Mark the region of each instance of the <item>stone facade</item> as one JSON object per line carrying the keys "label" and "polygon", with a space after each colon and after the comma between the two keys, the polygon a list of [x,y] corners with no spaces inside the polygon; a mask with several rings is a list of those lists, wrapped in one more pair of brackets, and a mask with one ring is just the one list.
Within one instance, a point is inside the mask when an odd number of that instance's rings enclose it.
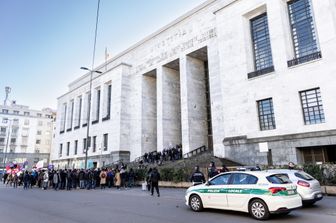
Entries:
{"label": "stone facade", "polygon": [[[106,63],[95,68],[104,74],[93,73],[91,115],[90,136],[96,136],[96,150],[91,146],[88,152],[89,158],[99,166],[103,163],[110,163],[130,153],[126,160],[133,160],[147,152],[154,151],[178,144],[182,144],[184,154],[206,144],[212,150],[215,156],[222,157],[246,164],[264,164],[270,161],[274,164],[284,164],[290,161],[297,162],[304,162],[299,148],[314,145],[335,145],[335,135],[331,132],[336,129],[336,101],[332,99],[336,92],[333,75],[336,70],[334,60],[336,56],[336,30],[335,5],[332,0],[321,1],[311,0],[317,38],[322,57],[296,66],[288,66],[286,62],[294,58],[294,53],[286,0],[209,0],[113,58]],[[90,72],[70,84],[68,92],[58,98],[58,111],[61,115],[56,126],[56,143],[51,159],[56,163],[81,166],[76,160],[83,160],[83,140],[86,136],[87,126],[82,125],[86,121],[87,97],[89,90]],[[250,28],[250,19],[267,12],[274,71],[254,78],[248,78],[248,73],[254,70],[254,62]],[[302,106],[298,92],[320,87],[325,117],[325,121],[319,124],[306,125],[303,120]],[[276,129],[260,131],[257,101],[266,98],[273,98]],[[72,100],[76,101],[83,98],[81,113],[78,117],[79,106],[74,108],[75,117],[71,120],[72,109],[68,109]],[[108,101],[107,86],[112,85],[110,114],[108,119],[103,119],[107,114]],[[259,142],[268,142],[269,152],[259,152]],[[76,118],[82,122],[78,128],[62,128],[62,126],[73,126]],[[60,146],[70,142],[69,153],[65,154],[64,146],[60,155]],[[108,134],[107,148],[103,148],[103,134]],[[97,89],[101,92],[100,103],[97,103]],[[74,153],[74,143],[78,141],[77,154]]]}

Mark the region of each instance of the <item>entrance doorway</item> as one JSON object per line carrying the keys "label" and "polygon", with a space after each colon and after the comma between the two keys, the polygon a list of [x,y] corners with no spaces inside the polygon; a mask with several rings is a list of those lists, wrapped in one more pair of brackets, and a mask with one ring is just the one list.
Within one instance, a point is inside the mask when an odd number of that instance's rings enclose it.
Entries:
{"label": "entrance doorway", "polygon": [[336,162],[336,145],[329,145],[325,146],[321,146],[307,147],[301,147],[297,149],[300,151],[302,159],[304,163],[321,163]]}
{"label": "entrance doorway", "polygon": [[188,86],[190,90],[192,89],[195,93],[192,98],[189,99],[193,106],[192,107],[193,109],[188,113],[192,114],[193,120],[193,126],[197,126],[197,129],[194,129],[195,136],[195,141],[198,141],[198,145],[195,144],[195,149],[199,146],[207,146],[209,150],[213,150],[213,139],[212,126],[211,103],[210,90],[209,77],[208,56],[207,47],[204,47],[189,54],[188,55],[189,59],[188,68],[191,73]]}
{"label": "entrance doorway", "polygon": [[157,73],[155,69],[149,72],[142,75],[142,81],[142,154],[158,150],[157,149],[157,85],[157,79],[156,81]]}

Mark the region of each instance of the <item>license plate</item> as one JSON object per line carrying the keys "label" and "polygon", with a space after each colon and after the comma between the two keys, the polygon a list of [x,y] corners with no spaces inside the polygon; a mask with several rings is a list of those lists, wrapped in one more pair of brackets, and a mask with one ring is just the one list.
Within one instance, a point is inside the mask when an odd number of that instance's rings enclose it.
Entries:
{"label": "license plate", "polygon": [[293,195],[295,193],[294,190],[288,190],[287,193],[288,191],[288,195]]}

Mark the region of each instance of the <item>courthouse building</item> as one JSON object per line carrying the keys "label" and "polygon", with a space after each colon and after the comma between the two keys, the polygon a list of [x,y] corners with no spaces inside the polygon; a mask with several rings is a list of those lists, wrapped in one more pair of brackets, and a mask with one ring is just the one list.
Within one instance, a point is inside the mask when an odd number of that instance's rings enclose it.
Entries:
{"label": "courthouse building", "polygon": [[160,151],[172,145],[182,144],[184,154],[204,145],[212,151],[214,155],[245,164],[286,164],[290,161],[297,163],[336,161],[336,62],[336,0],[208,0],[202,4],[116,56],[105,63],[95,67],[103,74],[93,73],[91,113],[90,123],[87,122],[88,100],[90,89],[90,72],[69,84],[69,90],[58,98],[58,114],[55,144],[51,158],[54,163],[63,166],[83,167],[85,152],[87,125],[90,125],[89,136],[88,161],[98,166],[122,159],[131,161],[147,152]]}

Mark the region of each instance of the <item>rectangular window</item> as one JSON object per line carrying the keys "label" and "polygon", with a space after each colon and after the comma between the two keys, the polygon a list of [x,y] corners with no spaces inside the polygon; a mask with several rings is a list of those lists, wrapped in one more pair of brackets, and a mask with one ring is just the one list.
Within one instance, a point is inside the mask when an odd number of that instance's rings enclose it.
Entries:
{"label": "rectangular window", "polygon": [[95,106],[96,106],[94,115],[94,121],[93,119],[92,124],[95,124],[99,122],[100,112],[100,99],[101,91],[100,89],[96,89],[96,99],[95,103],[96,101]]}
{"label": "rectangular window", "polygon": [[6,127],[0,127],[0,135],[2,136],[6,136]]}
{"label": "rectangular window", "polygon": [[25,117],[26,116],[29,116],[30,114],[30,112],[24,112]]}
{"label": "rectangular window", "polygon": [[10,144],[15,145],[16,143],[16,138],[11,138]]}
{"label": "rectangular window", "polygon": [[259,117],[260,129],[263,130],[268,130],[275,129],[276,127],[274,113],[273,107],[272,98],[267,99],[258,101],[257,100]]}
{"label": "rectangular window", "polygon": [[73,119],[74,107],[74,101],[73,99],[70,103],[70,110],[69,115],[68,126],[67,130],[71,130],[72,128]]}
{"label": "rectangular window", "polygon": [[19,119],[13,119],[13,125],[19,125]]}
{"label": "rectangular window", "polygon": [[251,28],[251,33],[253,49],[254,57],[255,72],[249,73],[249,78],[257,76],[274,71],[271,47],[269,33],[267,16],[267,12],[263,14],[258,16],[250,20]]}
{"label": "rectangular window", "polygon": [[2,109],[2,113],[7,114],[8,114],[9,110],[7,109]]}
{"label": "rectangular window", "polygon": [[37,133],[37,135],[42,135],[42,131],[40,130],[38,130]]}
{"label": "rectangular window", "polygon": [[108,147],[108,134],[104,134],[103,137],[103,146],[104,146],[103,150],[106,151],[107,151]]}
{"label": "rectangular window", "polygon": [[81,123],[81,119],[82,103],[82,97],[78,97],[77,102],[78,103],[77,108],[77,118],[76,116],[77,120],[76,119],[77,123],[76,121],[77,125],[75,126],[79,128]]}
{"label": "rectangular window", "polygon": [[97,90],[97,109],[96,120],[99,120],[100,112],[100,100],[101,90],[99,90],[101,89]]}
{"label": "rectangular window", "polygon": [[17,134],[19,130],[19,128],[17,127],[13,127],[12,129],[12,133],[10,134],[14,135],[18,135]]}
{"label": "rectangular window", "polygon": [[5,138],[0,138],[0,145],[4,145],[5,143]]}
{"label": "rectangular window", "polygon": [[29,119],[25,119],[24,124],[25,125],[29,125]]}
{"label": "rectangular window", "polygon": [[96,152],[96,136],[93,136],[93,152]]}
{"label": "rectangular window", "polygon": [[75,140],[74,151],[74,155],[77,155],[78,145],[78,140]]}
{"label": "rectangular window", "polygon": [[70,152],[70,142],[67,142],[67,156],[69,156]]}
{"label": "rectangular window", "polygon": [[38,126],[43,126],[43,121],[38,121]]}
{"label": "rectangular window", "polygon": [[293,66],[298,64],[303,63],[316,59],[321,58],[321,54],[317,41],[317,37],[314,24],[314,19],[313,17],[311,0],[292,0],[287,3],[288,5],[289,16],[292,35],[295,58],[294,60],[288,61],[288,67]]}
{"label": "rectangular window", "polygon": [[66,125],[67,111],[67,105],[65,102],[63,105],[61,117],[61,122],[60,133],[64,133]]}
{"label": "rectangular window", "polygon": [[303,91],[300,92],[300,96],[302,105],[304,120],[304,121],[306,125],[311,124],[323,123],[325,122],[325,118],[324,113],[322,102],[320,90],[320,88],[317,88],[309,90]]}
{"label": "rectangular window", "polygon": [[42,117],[42,114],[41,113],[37,113],[37,117]]}
{"label": "rectangular window", "polygon": [[62,157],[62,150],[63,144],[60,144],[59,151],[59,157]]}
{"label": "rectangular window", "polygon": [[111,96],[112,90],[112,86],[111,83],[108,87],[107,103],[107,117],[110,117],[111,109]]}
{"label": "rectangular window", "polygon": [[85,154],[87,146],[87,140],[85,137],[83,140],[83,153]]}
{"label": "rectangular window", "polygon": [[36,140],[36,144],[41,144],[41,140],[37,139],[39,140]]}
{"label": "rectangular window", "polygon": [[19,115],[19,111],[15,110],[14,109],[13,114]]}
{"label": "rectangular window", "polygon": [[106,87],[103,89],[105,89],[104,91],[106,92],[105,97],[104,109],[104,113],[105,113],[103,118],[102,121],[105,121],[110,119],[111,107],[111,101],[112,85],[110,84],[105,84]]}
{"label": "rectangular window", "polygon": [[90,93],[91,92],[87,92],[85,95],[84,105],[83,110],[83,125],[82,125],[83,127],[87,126],[88,118],[88,114],[90,103],[91,98]]}

